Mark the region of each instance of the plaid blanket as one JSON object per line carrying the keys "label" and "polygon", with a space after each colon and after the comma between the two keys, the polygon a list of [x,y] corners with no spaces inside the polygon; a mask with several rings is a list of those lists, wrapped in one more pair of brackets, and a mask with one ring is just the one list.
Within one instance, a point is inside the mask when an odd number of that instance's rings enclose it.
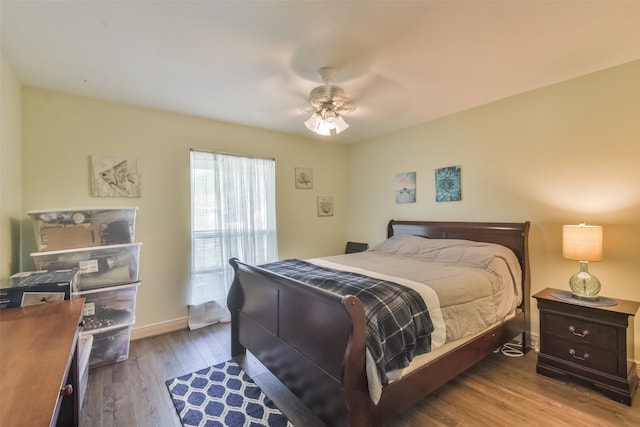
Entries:
{"label": "plaid blanket", "polygon": [[434,328],[426,306],[419,294],[410,288],[392,282],[381,280],[355,273],[341,271],[319,266],[297,259],[289,259],[259,266],[278,274],[308,283],[315,286],[343,295],[353,295],[359,298],[363,304],[368,327],[366,335],[367,347],[374,359],[383,385],[388,384],[387,373],[393,370],[406,368],[414,356],[429,352],[431,348],[431,334]]}

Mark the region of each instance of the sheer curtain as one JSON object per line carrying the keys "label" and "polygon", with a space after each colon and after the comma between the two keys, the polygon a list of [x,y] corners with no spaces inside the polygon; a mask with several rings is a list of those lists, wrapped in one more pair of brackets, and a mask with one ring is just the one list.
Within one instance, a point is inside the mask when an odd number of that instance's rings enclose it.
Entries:
{"label": "sheer curtain", "polygon": [[226,305],[227,293],[233,278],[233,270],[228,262],[233,256],[253,265],[276,261],[278,257],[275,204],[275,161],[271,159],[255,158],[238,155],[191,150],[191,196],[192,240],[189,324],[191,329],[221,321],[227,321],[231,318]]}

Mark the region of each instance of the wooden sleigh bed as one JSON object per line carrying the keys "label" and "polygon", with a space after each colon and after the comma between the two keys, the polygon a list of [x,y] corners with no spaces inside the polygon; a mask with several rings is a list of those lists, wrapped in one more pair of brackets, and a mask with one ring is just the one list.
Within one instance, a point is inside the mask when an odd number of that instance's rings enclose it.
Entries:
{"label": "wooden sleigh bed", "polygon": [[235,277],[228,296],[228,306],[232,315],[231,336],[232,357],[242,356],[248,350],[321,419],[329,426],[372,426],[391,414],[406,408],[429,394],[490,354],[504,343],[521,334],[523,352],[530,350],[530,273],[528,257],[528,240],[529,222],[514,223],[401,221],[390,220],[387,227],[387,236],[411,235],[437,239],[459,239],[500,244],[512,250],[516,255],[522,271],[522,301],[515,311],[515,315],[408,373],[398,380],[384,386],[378,403],[374,404],[369,393],[365,363],[365,344],[366,325],[363,304],[354,296],[342,296],[234,259],[230,261],[235,271]]}

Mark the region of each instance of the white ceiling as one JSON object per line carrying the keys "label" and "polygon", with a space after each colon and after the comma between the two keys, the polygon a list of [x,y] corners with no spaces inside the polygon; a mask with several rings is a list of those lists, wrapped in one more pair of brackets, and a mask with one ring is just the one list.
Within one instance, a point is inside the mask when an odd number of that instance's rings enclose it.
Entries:
{"label": "white ceiling", "polygon": [[347,144],[394,131],[506,97],[634,60],[640,59],[640,1],[518,1],[241,1],[131,1],[16,1],[0,0],[2,54],[23,84],[86,96],[150,107],[278,131],[314,137],[302,124],[307,116],[300,111],[311,89],[320,84],[316,71],[322,66],[337,67],[336,81],[359,106],[356,111],[345,117],[351,127],[341,135],[327,138]]}

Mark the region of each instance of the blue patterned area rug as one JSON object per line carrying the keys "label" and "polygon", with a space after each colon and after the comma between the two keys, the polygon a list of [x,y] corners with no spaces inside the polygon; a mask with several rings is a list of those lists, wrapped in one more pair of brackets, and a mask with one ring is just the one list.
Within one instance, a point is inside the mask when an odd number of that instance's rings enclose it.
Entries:
{"label": "blue patterned area rug", "polygon": [[260,426],[277,427],[293,427],[286,417],[241,368],[235,361],[228,361],[223,363],[166,381],[170,394],[179,416],[184,426],[212,427],[216,426],[235,427],[256,427]]}

